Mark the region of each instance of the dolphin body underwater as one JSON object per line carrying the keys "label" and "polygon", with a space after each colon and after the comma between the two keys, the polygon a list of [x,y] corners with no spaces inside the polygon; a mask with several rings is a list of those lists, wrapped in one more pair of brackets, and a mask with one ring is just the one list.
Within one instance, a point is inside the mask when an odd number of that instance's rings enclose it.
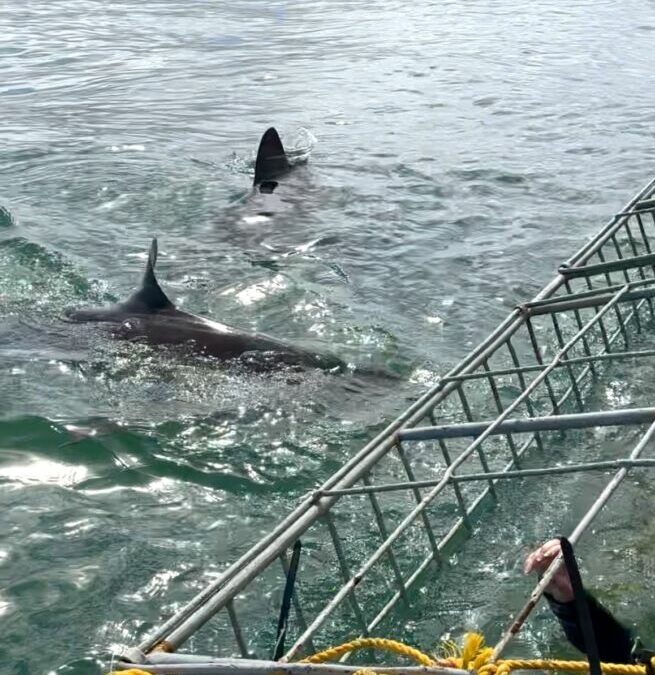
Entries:
{"label": "dolphin body underwater", "polygon": [[301,348],[265,334],[248,332],[177,309],[162,290],[156,278],[154,270],[157,258],[157,240],[153,238],[144,275],[140,285],[126,301],[106,307],[67,310],[66,315],[69,320],[77,322],[106,322],[114,325],[114,336],[121,338],[156,345],[184,346],[199,354],[225,359],[248,356],[256,360],[263,357],[265,363],[271,363],[315,367],[329,370],[342,371],[345,366],[337,357]]}
{"label": "dolphin body underwater", "polygon": [[294,149],[287,153],[275,128],[271,127],[265,131],[260,140],[255,161],[254,176],[251,189],[234,200],[222,214],[223,219],[233,220],[236,225],[260,226],[265,223],[270,223],[274,217],[298,209],[302,210],[306,199],[308,186],[306,175],[296,169],[307,161],[309,149]]}

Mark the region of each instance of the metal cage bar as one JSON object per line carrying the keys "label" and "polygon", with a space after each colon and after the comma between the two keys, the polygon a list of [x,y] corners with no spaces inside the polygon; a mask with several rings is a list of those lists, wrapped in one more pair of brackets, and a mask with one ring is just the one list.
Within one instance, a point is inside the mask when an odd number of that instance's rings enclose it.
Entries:
{"label": "metal cage bar", "polygon": [[[469,422],[473,422],[473,416],[462,386],[460,385],[457,389],[457,393],[460,400],[465,417]],[[489,472],[489,468],[486,456],[480,444],[476,449],[476,451],[482,467],[485,472]],[[496,497],[495,490],[493,486],[493,483],[490,479],[488,483],[491,495],[495,498]]]}
{"label": "metal cage bar", "polygon": [[[487,359],[482,363],[482,367],[486,375],[496,408],[498,413],[502,413],[504,409],[502,403],[494,375],[492,374]],[[516,445],[511,434],[507,433],[505,437],[515,465],[520,467],[520,459],[518,455]]]}
{"label": "metal cage bar", "polygon": [[235,610],[233,601],[231,600],[226,605],[226,607],[229,618],[235,637],[236,642],[243,658],[249,658],[250,654]]}
{"label": "metal cage bar", "polygon": [[[638,248],[630,226],[630,221],[629,219],[625,221],[624,227],[634,258],[638,258],[643,257],[638,254]],[[646,280],[647,276],[641,264],[636,269],[641,280]],[[647,303],[648,303],[651,319],[655,316],[652,299],[648,298]],[[655,272],[655,256],[653,256],[653,263],[650,268]]]}
{"label": "metal cage bar", "polygon": [[[454,483],[453,487],[462,520],[465,526],[469,531],[472,530],[472,525],[470,521],[467,506],[461,491],[458,485]],[[451,457],[444,439],[440,438],[438,442],[447,467],[449,467],[452,463]]]}
{"label": "metal cage bar", "polygon": [[[385,524],[383,514],[381,510],[374,490],[370,490],[368,494],[373,510],[377,526],[381,536],[382,541],[386,540],[388,536],[388,531]],[[409,601],[405,591],[403,576],[392,548],[387,551],[387,556],[391,565],[396,583],[402,598],[409,605]],[[371,487],[371,482],[368,474],[363,477],[362,481],[366,486]]]}
{"label": "metal cage bar", "polygon": [[[434,559],[438,562],[440,561],[440,555],[435,535],[427,514],[423,514],[422,520]],[[406,474],[411,482],[416,480],[413,470],[400,440],[396,444],[396,449]],[[417,503],[420,503],[422,496],[419,489],[413,489],[412,492]]]}
{"label": "metal cage bar", "polygon": [[[324,517],[324,521],[326,522],[339,563],[339,567],[341,575],[348,588],[348,599],[351,605],[352,610],[360,626],[360,630],[365,634],[367,625],[365,617],[355,594],[355,587],[357,586],[358,580],[353,583],[353,578],[350,573],[348,564],[346,560],[340,538],[331,514],[328,510]],[[311,638],[310,626],[302,634]]]}

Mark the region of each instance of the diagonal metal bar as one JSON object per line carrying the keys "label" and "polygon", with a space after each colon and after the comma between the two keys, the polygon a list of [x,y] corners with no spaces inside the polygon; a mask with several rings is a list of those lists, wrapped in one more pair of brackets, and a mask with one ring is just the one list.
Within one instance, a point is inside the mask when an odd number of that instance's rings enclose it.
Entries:
{"label": "diagonal metal bar", "polygon": [[238,646],[241,653],[244,658],[249,658],[251,655],[248,649],[247,644],[241,629],[233,602],[231,601],[227,603],[226,607],[229,618],[235,637]]}
{"label": "diagonal metal bar", "polygon": [[[489,503],[494,501],[486,487],[466,511],[466,518],[460,517],[441,540],[438,545],[440,553],[447,552],[456,546],[457,541],[470,536],[470,528],[466,524],[465,520],[469,522]],[[405,585],[407,592],[420,580],[422,576],[434,563],[434,557],[429,553],[416,568],[407,580]],[[375,630],[392,610],[400,599],[400,594],[395,593],[368,626],[369,635]]]}
{"label": "diagonal metal bar", "polygon": [[[592,352],[587,336],[584,336],[582,340],[583,349],[584,353],[587,357],[591,356]],[[576,309],[573,313],[578,330],[579,330],[583,327],[583,323],[580,311]],[[571,284],[569,280],[565,279],[563,284],[566,291],[570,296],[573,293]],[[594,376],[596,373],[593,363],[589,365],[592,373]]]}
{"label": "diagonal metal bar", "polygon": [[[632,251],[635,256],[639,255],[637,243],[632,232],[629,221],[626,221],[624,230],[625,229]],[[649,276],[642,266],[637,269],[638,276],[643,280],[646,280]],[[651,318],[655,316],[652,299],[648,298],[647,301]],[[655,267],[651,267],[651,271],[655,272]]]}
{"label": "diagonal metal bar", "polygon": [[[433,529],[427,514],[423,512],[422,517],[423,523],[433,556],[436,562],[440,562],[440,555]],[[416,480],[411,464],[400,441],[396,445],[397,451],[403,465],[406,474],[411,482]],[[422,496],[419,490],[416,489],[412,492],[417,503],[421,502]]]}
{"label": "diagonal metal bar", "polygon": [[[463,390],[463,386],[459,386],[457,391],[466,419],[472,422],[473,416],[467,399]],[[481,465],[485,473],[489,471],[488,463],[484,451],[480,445],[477,449],[477,454]],[[496,499],[496,494],[491,479],[488,484],[491,495]]]}
{"label": "diagonal metal bar", "polygon": [[[605,323],[602,319],[598,324],[604,347],[604,351],[609,353],[611,350],[611,345],[608,339],[607,332],[605,325]],[[585,284],[591,293],[593,287],[592,281],[590,277],[585,277]],[[593,312],[598,313],[599,310],[597,306],[593,307]]]}
{"label": "diagonal metal bar", "polygon": [[[502,413],[504,409],[495,379],[492,374],[487,360],[485,360],[482,365],[483,369],[487,375],[488,383],[492,393],[498,414]],[[511,434],[506,434],[506,440],[515,465],[518,467],[520,466],[520,460],[517,451],[516,444]]]}
{"label": "diagonal metal bar", "polygon": [[[468,516],[468,510],[460,486],[453,482],[453,487],[463,523],[468,530],[472,530],[472,525]],[[443,439],[438,439],[438,443],[441,449],[447,466],[452,465],[452,460],[446,444]]]}
{"label": "diagonal metal bar", "polygon": [[[543,361],[540,348],[536,337],[532,321],[529,316],[526,319],[526,327],[535,357],[538,364],[543,365]],[[550,379],[548,375],[544,375],[544,381],[552,407],[552,412],[557,415],[560,412],[555,393]],[[567,357],[567,353],[563,353],[561,361],[566,361]],[[560,349],[564,346],[560,345]]]}
{"label": "diagonal metal bar", "polygon": [[[577,383],[573,367],[567,354],[563,361],[571,382],[571,386],[577,403],[578,410],[582,411],[584,408],[582,397]],[[551,315],[553,327],[559,348],[561,349],[565,343],[556,313]]]}
{"label": "diagonal metal bar", "polygon": [[644,254],[596,264],[574,267],[560,266],[558,272],[568,279],[603,274],[610,272],[641,268],[655,265],[655,254]]}
{"label": "diagonal metal bar", "polygon": [[[515,368],[520,368],[520,362],[517,354],[512,342],[511,338],[507,338],[506,345]],[[531,398],[528,394],[525,400],[526,408],[530,416],[533,417],[537,414]],[[524,392],[527,388],[526,380],[523,373],[517,371],[517,376],[521,390]],[[541,451],[543,451],[543,446],[541,437],[537,431],[534,436],[537,447]]]}
{"label": "diagonal metal bar", "polygon": [[[328,527],[333,544],[338,560],[340,570],[342,577],[347,584],[352,579],[338,532],[335,525],[331,512],[327,512],[323,518]],[[348,596],[352,610],[360,626],[360,630],[366,633],[366,621],[363,612],[355,594],[355,587],[358,583],[353,583],[348,592]],[[307,634],[308,629],[302,633]]]}
{"label": "diagonal metal bar", "polygon": [[523,418],[497,420],[413,428],[398,432],[399,439],[405,441],[429,440],[442,438],[478,437],[485,434],[521,433],[539,431],[559,431],[595,427],[647,424],[655,419],[655,407],[649,408],[624,409],[583,413],[576,413]]}
{"label": "diagonal metal bar", "polygon": [[[632,299],[631,303],[634,311],[633,316],[636,324],[637,332],[641,332],[641,324],[639,314],[636,307],[636,301]],[[619,244],[615,233],[611,239],[618,259],[621,260],[624,256],[620,245]],[[627,269],[623,269],[623,276],[626,283],[630,283],[630,277]],[[623,323],[619,312],[618,316],[621,323]],[[642,274],[642,280],[646,279]],[[646,300],[650,301],[650,297]],[[627,340],[626,342],[626,349],[627,347]]]}
{"label": "diagonal metal bar", "polygon": [[[655,468],[655,459],[619,459],[584,463],[572,464],[536,469],[507,470],[487,473],[458,474],[451,477],[451,482],[456,483],[483,481],[490,477],[495,480],[550,476],[591,471],[605,471],[624,467],[629,468]],[[321,494],[341,497],[371,493],[380,493],[432,487],[439,483],[441,479],[434,479],[420,481],[371,485],[366,487],[356,487],[340,490],[333,490],[327,491]]]}
{"label": "diagonal metal bar", "polygon": [[[642,350],[602,353],[589,356],[570,358],[557,365],[558,368],[563,368],[571,365],[580,364],[588,364],[591,366],[594,362],[613,361],[634,358],[650,357],[655,356],[655,349]],[[514,368],[497,369],[483,372],[466,373],[461,375],[455,375],[443,379],[447,381],[485,379],[490,375],[494,376],[517,375],[521,373],[539,372],[547,366],[537,364],[533,365]]]}
{"label": "diagonal metal bar", "polygon": [[[583,369],[563,395],[558,404],[562,405],[568,398],[571,394],[574,386],[579,387],[587,375],[593,374],[591,362],[583,368]],[[606,334],[604,334],[606,346],[606,349],[610,349],[613,344],[621,333],[621,329],[619,328],[608,338]],[[646,300],[640,300],[637,304],[628,314],[626,321],[626,326],[628,326],[634,315]],[[613,352],[615,353],[610,353],[602,354],[602,356],[614,356],[621,353]]]}
{"label": "diagonal metal bar", "polygon": [[[388,536],[388,531],[385,523],[383,514],[381,510],[374,490],[368,492],[375,519],[383,542]],[[396,584],[406,604],[409,604],[409,600],[405,593],[405,588],[402,574],[395,555],[391,547],[386,553],[392,568]],[[371,487],[370,477],[368,474],[363,477],[364,486]]]}

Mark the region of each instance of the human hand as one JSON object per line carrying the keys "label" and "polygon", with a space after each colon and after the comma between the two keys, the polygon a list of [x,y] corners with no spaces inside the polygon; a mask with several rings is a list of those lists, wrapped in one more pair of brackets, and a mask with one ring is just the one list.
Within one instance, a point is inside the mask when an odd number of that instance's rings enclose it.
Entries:
{"label": "human hand", "polygon": [[[552,562],[561,553],[560,541],[557,539],[552,539],[542,545],[527,556],[524,565],[524,573],[536,572],[540,575],[544,573]],[[574,598],[574,595],[570,579],[565,567],[562,564],[545,590],[545,591],[557,601],[561,603],[571,602]]]}

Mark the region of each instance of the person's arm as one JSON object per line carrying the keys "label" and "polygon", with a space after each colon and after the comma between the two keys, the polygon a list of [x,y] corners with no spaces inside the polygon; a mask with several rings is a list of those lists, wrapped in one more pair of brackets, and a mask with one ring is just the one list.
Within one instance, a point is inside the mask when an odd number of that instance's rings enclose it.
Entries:
{"label": "person's arm", "polygon": [[[601,661],[613,663],[628,663],[632,662],[631,655],[632,637],[629,630],[616,620],[591,594],[587,593],[588,607]],[[566,569],[561,566],[546,589],[545,595],[567,638],[575,647],[584,652],[584,642],[575,605],[572,586]],[[530,554],[526,559],[524,566],[525,574],[533,571],[542,574],[560,553],[560,541],[556,539],[547,542]]]}
{"label": "person's arm", "polygon": [[[613,617],[591,594],[587,592],[587,600],[592,624],[598,649],[600,661],[610,663],[632,663],[631,651],[633,638],[629,630]],[[584,653],[584,642],[574,601],[562,602],[557,600],[546,592],[546,597],[551,609],[557,618],[568,640],[578,649]]]}

